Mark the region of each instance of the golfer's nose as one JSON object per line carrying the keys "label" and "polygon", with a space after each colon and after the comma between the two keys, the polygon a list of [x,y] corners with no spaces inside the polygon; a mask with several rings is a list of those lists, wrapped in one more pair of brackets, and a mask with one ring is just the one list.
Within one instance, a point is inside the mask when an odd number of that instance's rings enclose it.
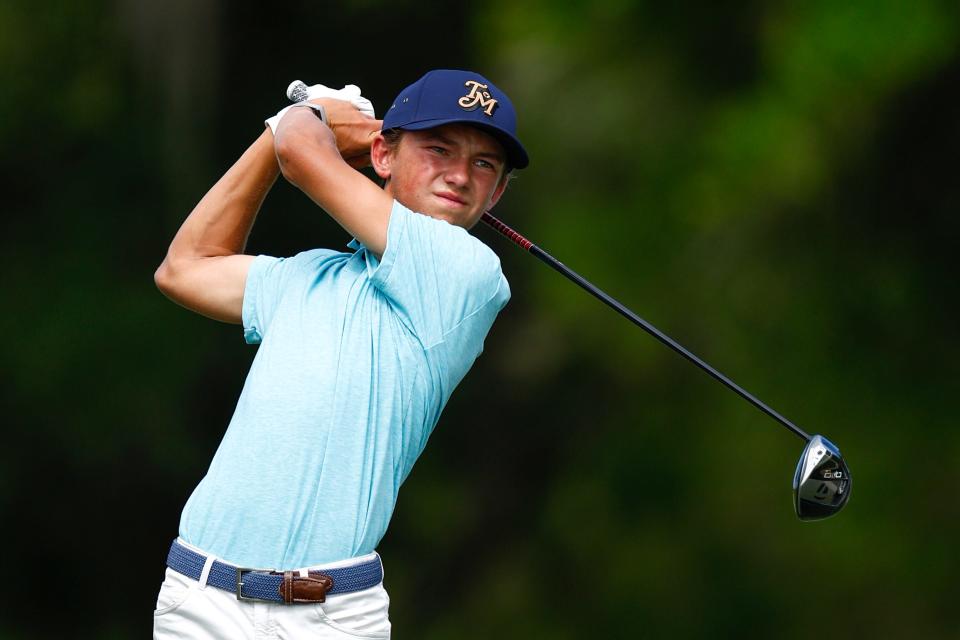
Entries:
{"label": "golfer's nose", "polygon": [[445,172],[445,180],[449,185],[462,188],[467,185],[469,178],[469,160],[466,158],[457,158],[452,160],[447,166]]}

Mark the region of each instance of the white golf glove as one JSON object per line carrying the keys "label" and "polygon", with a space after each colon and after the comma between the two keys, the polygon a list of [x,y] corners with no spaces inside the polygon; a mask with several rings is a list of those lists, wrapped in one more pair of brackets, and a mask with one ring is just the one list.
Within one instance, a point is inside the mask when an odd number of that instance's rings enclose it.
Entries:
{"label": "white golf glove", "polygon": [[[362,113],[374,118],[375,112],[371,101],[361,95],[361,90],[358,86],[350,84],[338,90],[327,87],[321,84],[316,84],[306,88],[306,100],[311,100],[319,98],[331,98],[350,102]],[[282,109],[274,116],[264,121],[275,134],[277,125],[285,113],[295,105],[291,105]]]}

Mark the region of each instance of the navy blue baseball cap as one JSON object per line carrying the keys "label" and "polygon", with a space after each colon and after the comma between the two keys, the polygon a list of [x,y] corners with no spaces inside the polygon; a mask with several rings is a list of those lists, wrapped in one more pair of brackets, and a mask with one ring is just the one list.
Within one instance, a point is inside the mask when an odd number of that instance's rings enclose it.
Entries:
{"label": "navy blue baseball cap", "polygon": [[423,130],[453,123],[464,123],[476,126],[491,134],[500,142],[506,151],[508,165],[521,170],[529,164],[528,155],[516,135],[516,114],[510,99],[491,82],[476,72],[457,70],[432,70],[401,91],[383,118],[383,129]]}

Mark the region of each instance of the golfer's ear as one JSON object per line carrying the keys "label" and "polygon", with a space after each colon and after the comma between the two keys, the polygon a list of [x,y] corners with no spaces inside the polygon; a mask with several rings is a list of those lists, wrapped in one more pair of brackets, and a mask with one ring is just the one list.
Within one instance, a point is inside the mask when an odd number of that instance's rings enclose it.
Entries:
{"label": "golfer's ear", "polygon": [[379,177],[388,181],[391,176],[391,166],[394,154],[394,150],[387,143],[382,134],[378,134],[373,140],[370,153],[372,167]]}

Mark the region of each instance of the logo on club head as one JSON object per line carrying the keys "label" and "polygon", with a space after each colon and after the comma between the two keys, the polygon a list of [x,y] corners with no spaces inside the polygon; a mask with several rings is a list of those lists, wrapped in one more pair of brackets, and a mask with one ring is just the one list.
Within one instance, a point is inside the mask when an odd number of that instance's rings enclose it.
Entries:
{"label": "logo on club head", "polygon": [[469,112],[482,107],[485,114],[491,117],[499,102],[487,91],[488,85],[473,80],[465,81],[465,86],[470,87],[470,91],[458,100],[458,105]]}
{"label": "logo on club head", "polygon": [[823,477],[826,479],[842,479],[843,475],[842,471],[838,470],[830,471],[832,470],[825,470],[823,473]]}

